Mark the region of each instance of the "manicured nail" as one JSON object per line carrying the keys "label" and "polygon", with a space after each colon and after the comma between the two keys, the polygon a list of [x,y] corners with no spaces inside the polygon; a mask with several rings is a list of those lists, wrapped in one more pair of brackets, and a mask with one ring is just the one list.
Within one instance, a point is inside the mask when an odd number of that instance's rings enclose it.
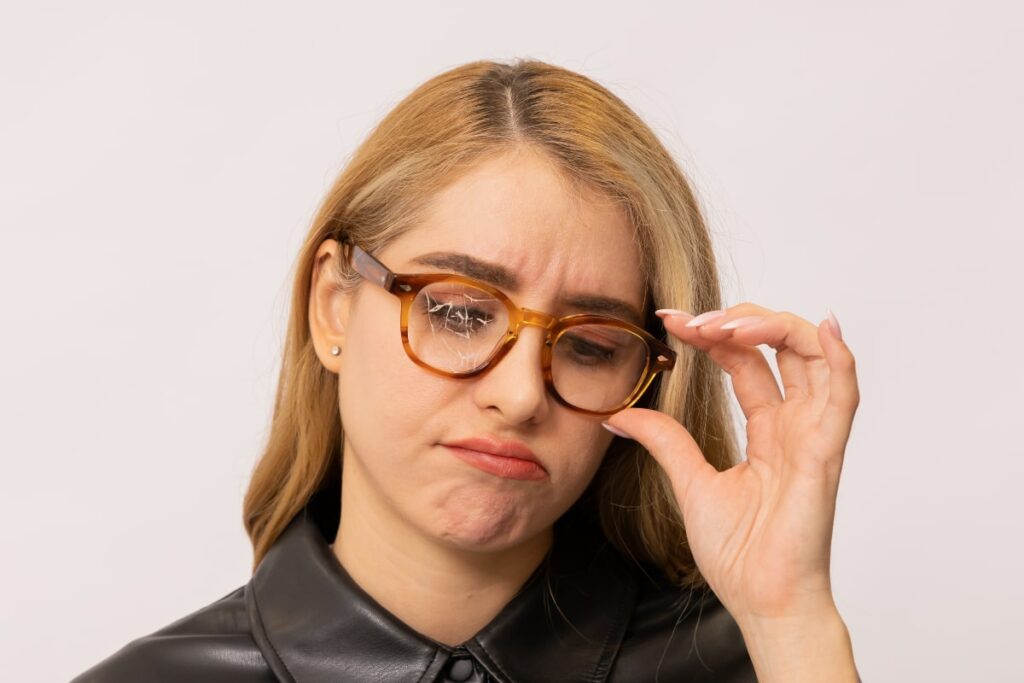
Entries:
{"label": "manicured nail", "polygon": [[741,327],[745,327],[758,324],[764,320],[764,316],[756,315],[737,318],[721,325],[719,329],[728,330],[736,329]]}
{"label": "manicured nail", "polygon": [[661,318],[669,316],[686,320],[695,317],[690,313],[685,311],[674,309],[659,309],[654,313]]}
{"label": "manicured nail", "polygon": [[712,310],[714,311],[709,311],[695,317],[686,324],[687,327],[696,327],[723,316],[726,315],[725,310]]}
{"label": "manicured nail", "polygon": [[842,333],[838,321],[833,313],[829,307],[827,307],[827,312],[829,324],[831,331],[837,339],[842,340]]}
{"label": "manicured nail", "polygon": [[632,439],[632,437],[621,430],[614,427],[608,423],[604,421],[600,422],[604,428],[616,435],[625,438]]}

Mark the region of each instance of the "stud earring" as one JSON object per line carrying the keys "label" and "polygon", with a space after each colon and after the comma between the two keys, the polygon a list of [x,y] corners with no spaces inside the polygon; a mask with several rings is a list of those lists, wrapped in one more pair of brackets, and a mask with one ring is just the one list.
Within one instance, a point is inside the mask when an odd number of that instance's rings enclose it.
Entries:
{"label": "stud earring", "polygon": [[340,355],[341,351],[339,347],[335,345],[336,346],[332,346],[330,351],[332,355],[336,356]]}

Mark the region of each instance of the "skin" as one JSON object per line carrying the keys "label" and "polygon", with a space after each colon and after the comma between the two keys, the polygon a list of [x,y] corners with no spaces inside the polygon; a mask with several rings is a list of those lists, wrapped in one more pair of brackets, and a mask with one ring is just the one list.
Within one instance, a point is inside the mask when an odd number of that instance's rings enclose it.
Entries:
{"label": "skin", "polygon": [[[353,298],[333,293],[319,272],[339,256],[338,245],[328,239],[318,251],[310,305],[310,329],[321,363],[339,376],[339,405],[346,429],[341,525],[333,548],[341,564],[368,593],[401,620],[427,636],[452,645],[468,640],[497,614],[541,561],[551,542],[551,525],[580,495],[593,476],[612,438],[598,419],[563,408],[545,393],[539,362],[542,330],[528,326],[514,350],[491,372],[469,381],[435,376],[412,363],[402,349],[397,328],[399,301],[376,286],[361,286]],[[710,356],[729,375],[747,421],[748,459],[721,474],[708,464],[689,432],[671,416],[639,407],[618,412],[606,421],[612,431],[640,442],[663,467],[672,482],[697,565],[741,629],[759,681],[858,681],[850,639],[831,593],[829,562],[839,476],[859,396],[853,354],[824,320],[818,326],[791,313],[742,302],[707,324],[688,327],[689,312],[665,311],[663,318],[668,332]],[[561,289],[627,298],[640,307],[642,291],[638,258],[625,217],[600,196],[572,193],[542,155],[526,151],[480,165],[440,194],[425,222],[391,244],[377,257],[396,272],[431,272],[408,261],[419,253],[448,248],[504,263],[524,278],[523,292],[508,292],[519,305],[554,313],[552,303]],[[541,482],[511,481],[480,472],[450,455],[437,443],[484,433],[521,439],[541,458],[550,476]],[[783,386],[779,388],[760,344],[774,348]],[[755,317],[759,323],[732,330],[721,328],[727,322]],[[337,358],[327,351],[335,343],[344,350]]]}
{"label": "skin", "polygon": [[[540,362],[544,331],[537,326],[525,326],[516,345],[493,370],[469,381],[437,376],[411,362],[402,348],[398,325],[400,300],[378,286],[363,281],[351,298],[332,291],[324,274],[340,255],[339,244],[329,239],[318,249],[310,306],[310,324],[316,350],[325,367],[339,375],[339,408],[345,428],[341,523],[333,548],[342,565],[371,596],[414,629],[451,646],[469,639],[502,609],[542,560],[552,541],[552,524],[575,502],[591,481],[613,437],[596,419],[559,405],[545,390]],[[409,261],[418,255],[437,250],[459,251],[504,265],[520,276],[522,291],[505,291],[518,305],[562,316],[579,311],[555,309],[556,298],[568,291],[618,297],[642,309],[644,285],[630,225],[619,207],[599,196],[571,190],[548,160],[526,147],[516,153],[482,163],[436,196],[426,218],[375,256],[395,272],[442,272]],[[541,481],[511,480],[483,472],[456,458],[439,443],[484,434],[521,440],[540,458],[549,475]],[[344,350],[337,358],[328,352],[335,343]]]}

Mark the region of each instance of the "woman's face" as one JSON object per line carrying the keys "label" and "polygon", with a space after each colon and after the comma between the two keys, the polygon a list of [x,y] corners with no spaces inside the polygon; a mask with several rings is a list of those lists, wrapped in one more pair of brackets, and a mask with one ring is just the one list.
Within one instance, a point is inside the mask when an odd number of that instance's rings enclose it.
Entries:
{"label": "woman's face", "polygon": [[[311,324],[321,362],[339,374],[339,402],[345,435],[343,468],[346,485],[429,537],[458,548],[486,551],[513,547],[548,529],[580,496],[593,477],[612,438],[597,418],[572,411],[556,402],[546,391],[541,365],[544,329],[525,325],[516,344],[497,366],[472,379],[447,379],[418,366],[405,354],[399,333],[400,299],[365,280],[351,297],[332,293],[314,279]],[[642,312],[643,282],[631,226],[622,210],[604,197],[573,193],[545,158],[527,147],[481,163],[436,196],[424,221],[374,255],[397,273],[453,272],[416,263],[413,259],[432,252],[459,252],[508,270],[520,286],[501,288],[518,305],[561,316],[586,311],[558,308],[556,301],[566,295],[585,294],[622,299]],[[538,479],[505,478],[470,465],[443,444],[474,437],[521,441],[537,456],[546,472]],[[338,258],[337,242],[327,241],[318,254]],[[334,343],[343,348],[338,358],[325,352]]]}

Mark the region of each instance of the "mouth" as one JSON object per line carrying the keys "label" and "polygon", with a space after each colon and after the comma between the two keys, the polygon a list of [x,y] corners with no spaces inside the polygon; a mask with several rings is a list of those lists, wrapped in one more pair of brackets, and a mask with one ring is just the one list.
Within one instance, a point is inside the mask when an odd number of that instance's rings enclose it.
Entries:
{"label": "mouth", "polygon": [[475,438],[441,444],[453,455],[468,464],[493,475],[509,479],[533,481],[547,478],[548,473],[536,456],[521,442],[496,440],[487,438]]}

